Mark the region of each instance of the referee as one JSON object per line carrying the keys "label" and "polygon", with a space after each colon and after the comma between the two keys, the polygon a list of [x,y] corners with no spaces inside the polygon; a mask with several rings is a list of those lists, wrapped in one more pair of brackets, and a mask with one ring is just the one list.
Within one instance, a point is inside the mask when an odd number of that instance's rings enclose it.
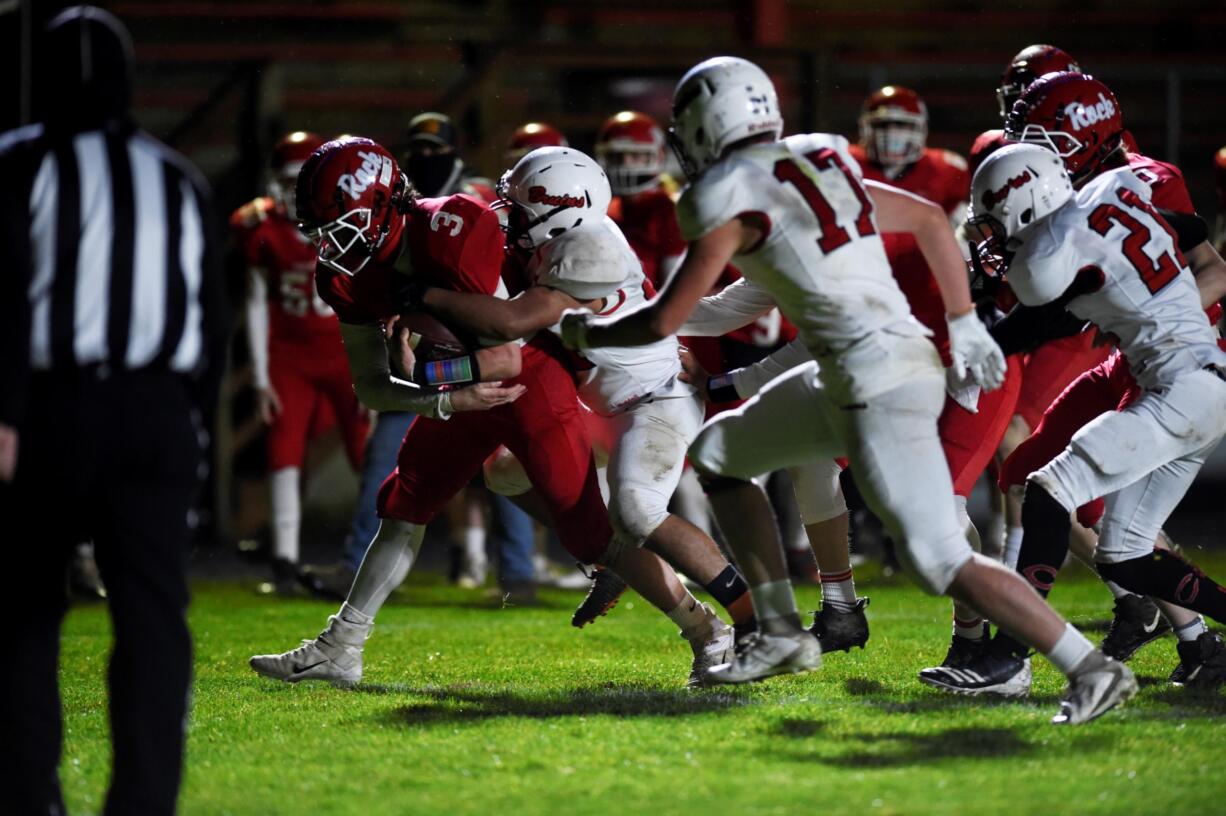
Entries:
{"label": "referee", "polygon": [[191,511],[205,472],[203,417],[212,411],[225,352],[224,295],[216,256],[209,191],[199,174],[184,158],[136,128],[131,119],[132,45],[125,27],[108,12],[74,6],[51,20],[35,53],[34,96],[39,123],[0,135],[0,239],[8,257],[0,267],[0,516],[6,526],[6,560],[19,593],[4,640],[6,664],[0,682],[0,812],[56,814],[64,811],[57,774],[62,733],[57,674],[61,622],[66,611],[65,568],[75,543],[92,539],[108,594],[115,641],[108,674],[114,769],[104,811],[108,814],[172,814],[180,782],[191,671],[186,570]]}

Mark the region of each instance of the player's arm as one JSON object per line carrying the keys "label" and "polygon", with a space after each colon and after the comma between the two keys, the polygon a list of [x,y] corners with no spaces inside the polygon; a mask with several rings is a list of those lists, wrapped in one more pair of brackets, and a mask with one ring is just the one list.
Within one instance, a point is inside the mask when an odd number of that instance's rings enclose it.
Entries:
{"label": "player's arm", "polygon": [[599,307],[603,301],[593,301],[585,304],[559,290],[542,286],[532,286],[510,301],[482,294],[459,292],[438,288],[427,288],[422,295],[422,306],[449,325],[460,327],[478,337],[507,341],[528,337],[557,323],[566,309]]}
{"label": "player's arm", "polygon": [[376,411],[410,411],[427,417],[445,419],[453,412],[469,410],[485,410],[517,399],[526,389],[522,386],[503,387],[497,382],[482,383],[452,392],[432,392],[392,375],[383,329],[377,323],[359,324],[341,322],[340,326],[342,338],[349,362],[356,395],[363,404]]}
{"label": "player's arm", "polygon": [[937,282],[947,314],[952,318],[968,313],[973,308],[966,271],[966,264],[945,212],[941,207],[920,197],[894,187],[874,181],[864,181],[865,189],[873,200],[879,228],[883,232],[905,232],[913,235]]}
{"label": "player's arm", "polygon": [[797,366],[813,362],[812,356],[808,349],[798,338],[776,350],[758,362],[720,375],[710,376],[691,352],[684,348],[681,355],[683,370],[680,380],[694,384],[704,400],[715,403],[724,403],[749,398],[755,395],[768,383]]}
{"label": "player's arm", "polygon": [[677,333],[684,336],[721,336],[751,323],[769,312],[776,304],[770,294],[745,278],[741,278],[714,295],[708,295],[700,299],[686,321]]}
{"label": "player's arm", "polygon": [[270,424],[281,411],[282,407],[279,396],[271,385],[269,370],[269,323],[266,272],[258,267],[248,267],[248,295],[246,303],[246,334],[252,365],[253,379],[258,395],[258,410],[264,422]]}
{"label": "player's arm", "polygon": [[1006,370],[1004,355],[974,311],[965,262],[955,236],[941,207],[909,193],[877,182],[865,181],[865,187],[875,206],[879,228],[884,232],[907,232],[913,235],[938,285],[947,315],[952,356],[958,373],[967,368],[975,382],[990,390],[998,387],[1003,381]]}
{"label": "player's arm", "polygon": [[740,251],[749,249],[762,238],[762,231],[737,217],[692,242],[678,271],[659,295],[639,308],[615,319],[603,318],[584,320],[573,317],[563,322],[562,337],[564,342],[574,348],[646,345],[676,334],[693,311],[699,300],[709,292],[730,260]]}
{"label": "player's arm", "polygon": [[1226,298],[1226,262],[1208,240],[1185,252],[1185,257],[1194,276],[1200,293],[1202,307],[1207,308]]}

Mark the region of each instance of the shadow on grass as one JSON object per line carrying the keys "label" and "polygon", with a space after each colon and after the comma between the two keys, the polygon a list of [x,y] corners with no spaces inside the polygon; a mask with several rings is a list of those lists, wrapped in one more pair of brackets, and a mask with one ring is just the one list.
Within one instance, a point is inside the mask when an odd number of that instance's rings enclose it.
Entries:
{"label": "shadow on grass", "polygon": [[410,727],[477,722],[506,717],[542,719],[604,715],[619,717],[673,717],[721,711],[743,707],[752,701],[744,694],[722,693],[697,693],[681,690],[590,687],[548,692],[530,693],[458,687],[392,688],[358,686],[356,690],[368,693],[386,693],[392,691],[428,698],[424,701],[399,706],[382,715],[391,723]]}
{"label": "shadow on grass", "polygon": [[569,614],[582,598],[576,597],[573,602],[540,596],[532,603],[511,602],[498,595],[488,596],[481,593],[466,593],[465,596],[437,593],[423,593],[417,594],[410,592],[393,595],[386,604],[387,607],[404,608],[437,608],[470,609],[488,611],[557,611],[564,610]]}
{"label": "shadow on grass", "polygon": [[[798,761],[813,762],[844,768],[893,768],[961,758],[1000,758],[1025,756],[1042,749],[1042,745],[1033,745],[1009,728],[966,727],[945,729],[930,733],[893,732],[840,735],[837,740],[822,740],[812,752],[792,752],[790,757]],[[817,735],[826,727],[820,722],[784,720],[776,730],[777,735],[800,738]]]}
{"label": "shadow on grass", "polygon": [[963,709],[972,707],[1015,705],[1019,703],[1058,704],[1060,696],[1051,694],[1041,694],[1015,700],[989,696],[973,697],[948,693],[933,689],[925,697],[902,701],[877,681],[869,679],[851,678],[845,681],[845,689],[850,696],[864,698],[864,702],[888,713],[914,713]]}

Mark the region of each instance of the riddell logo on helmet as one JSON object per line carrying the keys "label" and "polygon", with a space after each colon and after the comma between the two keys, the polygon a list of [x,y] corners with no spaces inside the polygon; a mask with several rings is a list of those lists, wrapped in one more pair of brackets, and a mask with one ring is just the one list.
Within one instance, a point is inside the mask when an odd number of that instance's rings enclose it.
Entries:
{"label": "riddell logo on helmet", "polygon": [[372,151],[359,151],[358,155],[363,159],[362,164],[353,174],[345,174],[339,177],[337,183],[338,188],[349,195],[354,200],[358,200],[363,192],[377,180],[379,184],[386,186],[390,184],[392,173],[392,159]]}
{"label": "riddell logo on helmet", "polygon": [[528,191],[528,202],[533,204],[540,203],[553,206],[570,207],[582,207],[586,205],[585,198],[568,194],[558,195],[549,194],[543,186],[531,186]]}
{"label": "riddell logo on helmet", "polygon": [[1114,115],[1116,111],[1115,105],[1099,91],[1097,103],[1088,106],[1078,102],[1071,103],[1064,107],[1064,112],[1071,128],[1075,130],[1083,130],[1101,121],[1105,121]]}
{"label": "riddell logo on helmet", "polygon": [[1021,188],[1024,184],[1032,179],[1031,171],[1027,170],[1021,174],[1010,179],[998,189],[985,191],[982,197],[982,201],[985,210],[991,211],[995,205],[1005,200],[1011,190]]}

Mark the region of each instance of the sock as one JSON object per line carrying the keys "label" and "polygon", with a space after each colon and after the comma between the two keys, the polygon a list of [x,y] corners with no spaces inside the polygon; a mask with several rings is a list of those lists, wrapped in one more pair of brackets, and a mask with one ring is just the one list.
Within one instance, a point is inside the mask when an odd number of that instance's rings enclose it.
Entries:
{"label": "sock", "polygon": [[834,573],[821,572],[820,577],[823,606],[829,605],[840,611],[849,611],[854,608],[856,601],[853,572],[850,568],[842,572]]}
{"label": "sock", "polygon": [[982,554],[999,561],[1003,558],[1006,530],[1005,515],[999,507],[1000,497],[994,490],[991,494],[994,500],[988,514],[986,527],[981,536],[982,542]]}
{"label": "sock", "polygon": [[464,544],[465,552],[469,559],[475,562],[483,563],[487,561],[485,545],[486,541],[486,531],[484,527],[475,525],[466,527],[464,531]]}
{"label": "sock", "polygon": [[1016,569],[1045,599],[1051,590],[1069,549],[1068,539],[1071,526],[1069,512],[1044,489],[1034,482],[1028,481],[1022,507],[1023,533],[1021,546],[1016,561]]}
{"label": "sock", "polygon": [[1194,641],[1209,631],[1203,617],[1199,617],[1180,627],[1173,629],[1179,641],[1183,642]]}
{"label": "sock", "polygon": [[1070,676],[1074,670],[1095,648],[1091,642],[1087,639],[1071,624],[1066,624],[1065,630],[1051,650],[1045,655],[1065,676]]}
{"label": "sock", "polygon": [[711,630],[711,613],[692,594],[687,591],[681,602],[673,609],[665,614],[680,628],[682,637],[688,640],[694,640],[701,637],[705,640]]}
{"label": "sock", "polygon": [[299,488],[300,468],[288,467],[273,471],[270,478],[271,504],[273,527],[273,557],[295,563],[299,561],[299,531],[301,515],[301,502]]}
{"label": "sock", "polygon": [[953,619],[953,635],[964,639],[980,641],[983,637],[983,628],[984,618],[976,616],[966,619],[959,618],[958,614],[955,612]]}
{"label": "sock", "polygon": [[1022,545],[1023,527],[1020,525],[1009,525],[1005,537],[1005,541],[1002,562],[1007,567],[1011,569],[1016,568],[1019,553]]}
{"label": "sock", "polygon": [[1098,568],[1100,575],[1114,581],[1134,593],[1161,599],[1208,616],[1221,623],[1226,623],[1226,588],[1211,579],[1194,565],[1171,552],[1163,550],[1155,550],[1150,554],[1117,563],[1099,563]]}
{"label": "sock", "polygon": [[328,625],[319,638],[325,643],[334,645],[351,646],[362,649],[373,627],[373,618],[345,602],[337,613],[329,618]]}
{"label": "sock", "polygon": [[368,549],[355,578],[346,603],[363,614],[373,618],[394,589],[404,581],[420,549],[425,531],[425,526],[391,519],[383,519],[377,532]]}
{"label": "sock", "polygon": [[1115,582],[1110,580],[1104,580],[1105,584],[1115,598],[1118,599],[1134,594],[1125,589]]}
{"label": "sock", "polygon": [[790,582],[785,579],[754,586],[750,589],[756,613],[763,631],[796,630],[801,629],[798,609]]}
{"label": "sock", "polygon": [[752,624],[754,619],[754,608],[748,586],[735,566],[730,564],[709,583],[703,587],[730,615],[734,624],[739,626]]}

